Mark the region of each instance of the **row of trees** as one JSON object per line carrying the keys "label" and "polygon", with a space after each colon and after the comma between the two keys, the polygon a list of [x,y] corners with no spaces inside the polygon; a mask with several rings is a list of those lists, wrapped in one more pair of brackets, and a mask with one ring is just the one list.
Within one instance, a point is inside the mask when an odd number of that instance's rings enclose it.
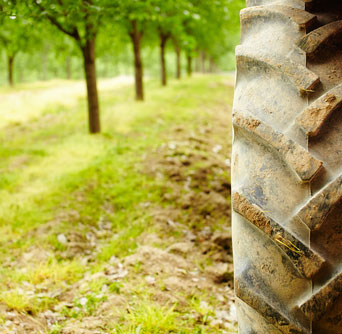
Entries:
{"label": "row of trees", "polygon": [[[83,60],[84,70],[87,87],[89,126],[90,133],[100,132],[100,117],[96,69],[96,52],[104,52],[114,49],[109,43],[116,43],[130,42],[134,58],[135,88],[136,100],[144,101],[144,69],[142,55],[142,49],[144,45],[154,45],[159,48],[160,55],[161,83],[165,86],[167,82],[166,44],[173,45],[177,61],[177,77],[181,78],[181,54],[185,55],[187,62],[187,73],[191,75],[194,56],[200,54],[203,62],[207,56],[213,66],[233,43],[230,38],[235,36],[238,25],[238,12],[243,4],[243,0],[20,0],[0,0],[0,44],[6,52],[8,63],[8,75],[9,83],[13,86],[13,68],[16,55],[20,52],[33,52],[46,38],[50,38],[58,49],[76,49]],[[96,45],[99,40],[101,45]]]}

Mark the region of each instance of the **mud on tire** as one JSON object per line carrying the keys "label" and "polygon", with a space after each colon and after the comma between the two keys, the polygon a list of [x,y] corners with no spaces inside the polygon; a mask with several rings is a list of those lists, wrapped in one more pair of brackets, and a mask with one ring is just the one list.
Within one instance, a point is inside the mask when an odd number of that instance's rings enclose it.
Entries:
{"label": "mud on tire", "polygon": [[236,51],[237,65],[236,89],[234,102],[233,185],[233,238],[235,271],[235,286],[237,301],[240,334],[296,334],[303,333],[326,334],[342,334],[342,62],[342,2],[325,0],[248,0],[246,9],[241,12],[242,40]]}

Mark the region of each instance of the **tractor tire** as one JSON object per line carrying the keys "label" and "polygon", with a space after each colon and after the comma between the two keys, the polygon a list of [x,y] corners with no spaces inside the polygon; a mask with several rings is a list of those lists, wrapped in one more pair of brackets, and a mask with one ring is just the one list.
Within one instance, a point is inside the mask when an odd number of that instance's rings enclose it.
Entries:
{"label": "tractor tire", "polygon": [[241,11],[241,44],[236,48],[237,71],[233,113],[234,136],[232,160],[232,177],[233,239],[236,299],[240,334],[342,334],[342,62],[342,1],[320,0],[247,0],[247,8]]}

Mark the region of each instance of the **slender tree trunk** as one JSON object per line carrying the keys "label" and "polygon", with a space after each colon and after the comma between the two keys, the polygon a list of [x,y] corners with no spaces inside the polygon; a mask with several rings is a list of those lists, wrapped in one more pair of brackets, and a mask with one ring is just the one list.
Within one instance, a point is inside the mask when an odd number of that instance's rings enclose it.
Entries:
{"label": "slender tree trunk", "polygon": [[200,72],[201,70],[200,57],[198,54],[195,59],[195,72]]}
{"label": "slender tree trunk", "polygon": [[177,45],[175,46],[176,56],[176,78],[179,79],[181,78],[181,50],[179,46]]}
{"label": "slender tree trunk", "polygon": [[90,133],[99,133],[101,130],[100,124],[99,109],[99,105],[97,87],[96,69],[95,62],[95,37],[91,38],[93,39],[87,40],[86,45],[82,49],[83,56],[84,60],[84,66],[86,81],[87,89],[88,107],[89,125],[89,129]]}
{"label": "slender tree trunk", "polygon": [[18,82],[24,82],[24,71],[22,67],[20,65],[18,68]]}
{"label": "slender tree trunk", "polygon": [[14,79],[13,72],[14,60],[15,56],[13,54],[12,56],[8,56],[8,81],[10,86],[13,87],[14,85]]}
{"label": "slender tree trunk", "polygon": [[67,80],[70,80],[72,76],[71,62],[71,58],[70,55],[67,55],[66,58],[65,63],[66,69],[65,67],[66,71],[66,76]]}
{"label": "slender tree trunk", "polygon": [[215,72],[215,63],[213,59],[211,57],[210,60],[209,70],[211,73]]}
{"label": "slender tree trunk", "polygon": [[45,43],[43,47],[43,52],[41,56],[42,56],[41,61],[41,74],[40,76],[43,81],[47,80],[48,74],[48,60],[49,48]]}
{"label": "slender tree trunk", "polygon": [[205,69],[206,59],[206,55],[204,51],[202,51],[201,54],[201,71],[202,73],[206,73],[206,67]]}
{"label": "slender tree trunk", "polygon": [[187,57],[187,73],[189,77],[192,75],[192,57],[193,56],[189,55]]}
{"label": "slender tree trunk", "polygon": [[135,83],[136,99],[136,100],[141,101],[145,100],[144,99],[144,95],[143,74],[143,65],[141,55],[141,41],[142,35],[139,31],[137,27],[136,21],[131,21],[132,27],[132,31],[130,35],[132,41],[134,56]]}
{"label": "slender tree trunk", "polygon": [[160,51],[161,69],[161,80],[162,86],[166,86],[167,84],[167,71],[166,66],[165,51],[166,43],[169,37],[169,35],[162,33],[160,33]]}

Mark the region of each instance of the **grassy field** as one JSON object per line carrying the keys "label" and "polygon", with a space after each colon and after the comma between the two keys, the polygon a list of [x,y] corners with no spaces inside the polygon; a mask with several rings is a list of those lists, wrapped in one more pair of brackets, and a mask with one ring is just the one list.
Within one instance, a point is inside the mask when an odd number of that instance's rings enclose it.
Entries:
{"label": "grassy field", "polygon": [[1,88],[0,145],[0,333],[84,334],[107,333],[236,333],[231,277],[232,273],[229,219],[230,116],[233,90],[231,78],[226,76],[198,76],[177,82],[172,80],[166,89],[152,81],[147,84],[147,101],[143,103],[134,102],[130,78],[103,80],[100,84],[103,131],[101,135],[88,135],[83,83],[56,81],[9,89]]}

